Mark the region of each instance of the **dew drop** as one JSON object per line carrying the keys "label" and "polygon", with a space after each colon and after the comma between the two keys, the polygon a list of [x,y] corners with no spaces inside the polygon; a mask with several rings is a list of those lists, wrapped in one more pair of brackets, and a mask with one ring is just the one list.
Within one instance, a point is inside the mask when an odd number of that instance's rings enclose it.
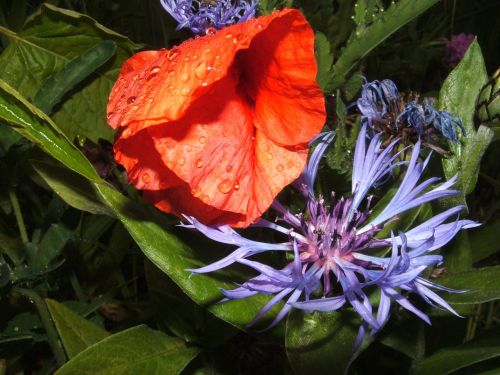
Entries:
{"label": "dew drop", "polygon": [[204,61],[203,61],[199,63],[195,69],[195,74],[198,79],[203,80],[207,75],[208,71],[207,67],[207,63]]}
{"label": "dew drop", "polygon": [[192,148],[189,146],[186,147],[186,152],[188,152],[188,153],[192,151]]}
{"label": "dew drop", "polygon": [[201,200],[205,203],[208,203],[210,199],[208,195],[206,194],[205,194],[201,196]]}
{"label": "dew drop", "polygon": [[238,181],[237,180],[234,184],[234,190],[239,190],[240,186]]}
{"label": "dew drop", "polygon": [[256,26],[257,30],[258,28],[259,30],[264,28],[264,25],[261,23],[257,23]]}
{"label": "dew drop", "polygon": [[187,87],[184,87],[181,91],[181,95],[185,96],[189,95],[190,91],[189,87],[185,86]]}
{"label": "dew drop", "polygon": [[146,79],[148,81],[152,79],[159,73],[160,69],[160,67],[156,66],[154,67],[152,67],[150,73]]}
{"label": "dew drop", "polygon": [[135,102],[136,98],[135,96],[130,96],[127,100],[127,104],[131,104]]}
{"label": "dew drop", "polygon": [[215,28],[211,27],[210,27],[206,29],[206,35],[213,35],[215,34],[217,30]]}
{"label": "dew drop", "polygon": [[225,36],[226,39],[229,39],[233,37],[234,36],[230,33],[227,33]]}
{"label": "dew drop", "polygon": [[268,160],[272,160],[273,158],[273,156],[270,152],[269,154],[268,152],[267,157]]}
{"label": "dew drop", "polygon": [[224,180],[218,184],[218,189],[221,193],[225,194],[229,193],[232,189],[233,188],[233,184],[231,180],[227,179]]}
{"label": "dew drop", "polygon": [[185,164],[186,160],[184,157],[180,157],[177,162],[179,164],[177,165],[183,166]]}
{"label": "dew drop", "polygon": [[196,166],[197,168],[201,168],[203,165],[203,161],[200,159],[199,158],[196,162]]}
{"label": "dew drop", "polygon": [[285,167],[281,164],[278,164],[276,167],[276,168],[278,172],[283,172],[284,168]]}
{"label": "dew drop", "polygon": [[202,192],[202,190],[197,186],[195,187],[191,190],[191,195],[192,193],[193,197],[197,198],[201,196]]}
{"label": "dew drop", "polygon": [[186,83],[189,79],[189,76],[187,72],[184,72],[181,76],[180,78],[182,82]]}
{"label": "dew drop", "polygon": [[201,144],[205,144],[206,142],[206,138],[205,136],[201,136],[199,139],[199,143]]}
{"label": "dew drop", "polygon": [[147,184],[151,181],[151,177],[148,173],[144,173],[143,175],[142,173],[141,179],[143,182],[143,183]]}
{"label": "dew drop", "polygon": [[175,59],[179,54],[180,52],[178,48],[174,47],[169,51],[167,55],[167,59],[171,61]]}

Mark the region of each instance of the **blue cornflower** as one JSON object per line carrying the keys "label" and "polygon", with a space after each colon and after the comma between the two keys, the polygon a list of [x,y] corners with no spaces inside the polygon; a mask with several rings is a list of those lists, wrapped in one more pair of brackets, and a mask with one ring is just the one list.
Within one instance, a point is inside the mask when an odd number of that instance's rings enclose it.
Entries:
{"label": "blue cornflower", "polygon": [[393,81],[387,79],[380,82],[376,80],[371,82],[367,82],[363,85],[360,97],[355,103],[358,109],[361,113],[361,124],[366,124],[375,131],[398,134],[412,128],[418,137],[428,136],[433,126],[437,130],[446,138],[455,143],[458,143],[457,127],[461,130],[463,135],[465,135],[465,130],[461,121],[457,116],[448,112],[436,110],[431,100],[425,97],[421,103],[417,99],[406,102],[398,92],[397,88]]}
{"label": "blue cornflower", "polygon": [[[369,329],[373,334],[380,330],[388,319],[392,300],[428,323],[429,318],[409,301],[405,293],[416,294],[429,304],[456,313],[434,290],[458,292],[435,284],[422,277],[424,271],[442,263],[443,258],[434,251],[445,245],[462,229],[478,226],[476,222],[456,218],[464,206],[456,206],[436,215],[410,230],[382,239],[374,237],[386,224],[397,219],[397,215],[428,202],[456,194],[458,190],[451,190],[455,178],[432,187],[440,179],[433,177],[419,183],[430,157],[419,162],[420,140],[414,145],[409,162],[400,161],[395,150],[398,141],[394,140],[383,149],[380,134],[376,134],[367,142],[367,125],[361,128],[355,150],[352,178],[352,193],[350,197],[337,199],[333,193],[328,201],[314,193],[313,186],[319,163],[333,136],[330,132],[317,138],[320,142],[313,152],[299,181],[301,191],[306,199],[306,212],[294,215],[276,200],[272,207],[282,215],[280,224],[262,219],[253,226],[268,228],[283,233],[289,239],[285,242],[272,244],[253,241],[245,238],[228,226],[210,227],[202,224],[192,217],[185,217],[188,223],[182,226],[196,229],[211,239],[238,247],[235,251],[215,263],[190,271],[194,273],[207,273],[238,263],[251,267],[260,273],[235,289],[222,291],[227,299],[243,299],[259,293],[274,296],[250,324],[262,317],[270,308],[289,296],[281,310],[270,326],[277,324],[293,307],[309,311],[335,311],[345,305],[351,305],[363,319],[356,344],[358,346]],[[387,205],[376,216],[370,213],[371,198],[367,193],[395,168],[406,166],[406,172],[395,194]],[[269,250],[294,253],[294,260],[280,270],[247,258]],[[365,290],[374,286],[380,290],[379,306],[373,306]],[[390,256],[375,256],[374,249],[391,248]]]}
{"label": "blue cornflower", "polygon": [[194,33],[200,35],[205,35],[210,28],[220,29],[244,21],[254,17],[258,3],[257,1],[237,0],[160,0],[163,7],[178,23],[177,29],[188,28]]}

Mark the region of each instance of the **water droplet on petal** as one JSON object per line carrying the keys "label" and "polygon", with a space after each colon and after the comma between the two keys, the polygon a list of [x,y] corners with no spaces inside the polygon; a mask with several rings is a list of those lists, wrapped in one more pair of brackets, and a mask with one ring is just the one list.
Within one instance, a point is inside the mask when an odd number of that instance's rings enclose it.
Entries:
{"label": "water droplet on petal", "polygon": [[202,195],[200,199],[205,203],[208,203],[210,199],[210,198],[207,194],[203,194],[205,195]]}
{"label": "water droplet on petal", "polygon": [[229,193],[232,189],[233,188],[233,184],[231,180],[227,179],[224,180],[218,184],[218,189],[221,193],[225,194]]}
{"label": "water droplet on petal", "polygon": [[205,144],[206,142],[206,138],[205,136],[201,136],[199,139],[199,141],[201,144]]}
{"label": "water droplet on petal", "polygon": [[146,79],[149,81],[150,80],[156,76],[159,72],[160,71],[160,67],[156,66],[151,68],[150,73]]}
{"label": "water droplet on petal", "polygon": [[185,87],[181,90],[181,95],[186,96],[188,96],[190,92],[189,86],[188,88],[187,86]]}
{"label": "water droplet on petal", "polygon": [[136,98],[135,96],[130,96],[127,100],[127,104],[131,104],[135,102]]}
{"label": "water droplet on petal", "polygon": [[273,155],[270,153],[269,153],[266,155],[268,160],[272,160],[273,159]]}
{"label": "water droplet on petal", "polygon": [[168,60],[172,61],[173,60],[178,56],[180,52],[178,48],[176,47],[174,47],[168,52],[167,56]]}
{"label": "water droplet on petal", "polygon": [[239,190],[240,186],[238,181],[237,180],[234,184],[234,188],[235,190]]}
{"label": "water droplet on petal", "polygon": [[191,190],[191,195],[192,193],[193,197],[197,198],[201,196],[202,190],[197,186],[195,187]]}
{"label": "water droplet on petal", "polygon": [[184,157],[180,157],[178,160],[178,165],[183,166],[185,164],[186,160]]}
{"label": "water droplet on petal", "polygon": [[210,27],[206,29],[206,35],[213,35],[218,31],[215,28],[211,27]]}
{"label": "water droplet on petal", "polygon": [[264,25],[261,23],[257,23],[256,26],[257,30],[258,28],[259,30],[264,28]]}
{"label": "water droplet on petal", "polygon": [[207,76],[208,71],[207,67],[207,63],[204,61],[203,61],[199,63],[195,69],[195,73],[196,77],[202,80]]}
{"label": "water droplet on petal", "polygon": [[147,184],[151,181],[151,177],[148,173],[144,173],[143,175],[142,173],[141,179],[143,182],[143,183]]}
{"label": "water droplet on petal", "polygon": [[199,158],[196,162],[196,166],[197,168],[201,168],[203,165],[203,161],[200,159]]}
{"label": "water droplet on petal", "polygon": [[276,167],[276,168],[278,172],[283,172],[284,168],[285,167],[281,164],[278,164]]}
{"label": "water droplet on petal", "polygon": [[233,37],[234,36],[230,33],[227,33],[225,36],[226,39],[229,39]]}
{"label": "water droplet on petal", "polygon": [[189,76],[187,72],[184,72],[181,76],[180,78],[182,82],[186,83],[189,79]]}

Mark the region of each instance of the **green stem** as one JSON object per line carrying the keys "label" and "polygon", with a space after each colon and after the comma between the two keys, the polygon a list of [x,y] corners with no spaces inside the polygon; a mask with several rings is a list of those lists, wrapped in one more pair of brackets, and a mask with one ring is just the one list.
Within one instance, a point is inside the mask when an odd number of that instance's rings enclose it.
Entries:
{"label": "green stem", "polygon": [[60,343],[58,335],[54,325],[47,307],[44,301],[38,293],[33,290],[29,289],[19,288],[14,288],[12,292],[20,294],[34,302],[40,316],[42,322],[44,326],[48,338],[48,342],[53,352],[58,367],[61,367],[66,361],[66,355],[63,348]]}
{"label": "green stem", "polygon": [[20,234],[23,243],[25,244],[29,242],[29,240],[26,229],[22,214],[17,196],[14,190],[10,189],[12,190],[9,190],[9,196],[13,209],[16,219]]}

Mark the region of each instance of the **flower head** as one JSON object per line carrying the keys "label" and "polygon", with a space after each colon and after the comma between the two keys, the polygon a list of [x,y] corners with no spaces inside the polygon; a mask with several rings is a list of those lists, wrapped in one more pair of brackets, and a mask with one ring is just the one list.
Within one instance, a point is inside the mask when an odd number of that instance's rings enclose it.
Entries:
{"label": "flower head", "polygon": [[237,23],[246,21],[254,17],[258,2],[254,1],[249,2],[245,0],[161,0],[161,3],[164,8],[178,23],[177,29],[188,28],[195,34],[203,35],[207,33],[211,28],[220,29]]}
{"label": "flower head", "polygon": [[390,80],[386,79],[380,82],[376,80],[363,85],[360,97],[356,102],[356,106],[361,113],[361,123],[367,125],[376,132],[382,132],[388,134],[392,137],[401,135],[405,138],[416,140],[422,138],[426,141],[426,145],[434,148],[439,151],[439,149],[428,142],[428,138],[432,137],[434,130],[438,130],[444,137],[455,143],[458,143],[457,126],[465,136],[465,130],[460,119],[456,116],[448,112],[436,110],[431,100],[427,97],[420,101],[415,97],[407,101],[399,94],[396,85]]}
{"label": "flower head", "polygon": [[459,63],[465,54],[470,45],[475,39],[475,35],[471,34],[461,33],[456,35],[452,35],[450,39],[444,48],[444,58],[447,63],[453,66]]}
{"label": "flower head", "polygon": [[319,132],[325,121],[324,97],[315,80],[317,71],[314,54],[314,33],[302,14],[296,10],[285,10],[274,14],[234,25],[205,36],[189,40],[171,50],[147,51],[136,54],[127,60],[111,93],[108,105],[108,122],[113,128],[119,129],[114,148],[116,160],[126,168],[131,183],[144,191],[144,198],[166,212],[193,215],[205,223],[222,223],[234,226],[246,226],[261,216],[281,190],[299,176],[306,163],[308,141]]}
{"label": "flower head", "polygon": [[[406,293],[414,293],[431,305],[455,312],[434,290],[457,292],[429,281],[422,276],[425,270],[442,263],[442,256],[434,252],[450,241],[462,229],[479,225],[471,220],[461,220],[456,217],[463,207],[457,206],[438,214],[406,232],[393,233],[387,238],[379,238],[375,236],[388,223],[397,219],[400,214],[425,203],[459,193],[451,188],[455,179],[436,185],[438,178],[432,178],[419,182],[430,157],[419,162],[420,141],[415,144],[409,162],[402,162],[394,152],[397,140],[382,148],[381,135],[377,134],[367,143],[367,125],[360,132],[355,151],[352,179],[352,196],[336,198],[334,193],[328,201],[322,196],[315,196],[312,184],[322,155],[333,138],[329,133],[320,138],[320,144],[312,154],[302,180],[304,184],[301,189],[306,199],[306,211],[293,215],[277,201],[272,205],[281,215],[281,223],[275,223],[262,219],[256,225],[283,233],[289,240],[278,244],[269,244],[251,241],[224,226],[213,228],[201,224],[192,217],[187,217],[186,227],[196,229],[212,239],[237,246],[237,250],[215,263],[191,271],[195,273],[213,272],[236,262],[248,266],[261,273],[234,290],[223,292],[227,299],[242,299],[258,293],[275,295],[256,318],[260,317],[281,300],[287,297],[285,305],[272,324],[276,324],[293,307],[309,311],[335,311],[345,305],[353,306],[362,319],[357,344],[359,344],[367,331],[378,332],[388,319],[393,301],[429,323],[427,315],[409,301]],[[395,194],[389,202],[377,215],[373,215],[370,208],[372,198],[367,194],[375,185],[396,167],[406,166],[406,172]],[[267,251],[294,252],[294,261],[279,270],[247,258]],[[380,295],[379,306],[373,306],[367,293],[367,287],[378,287]],[[391,249],[388,256],[375,255],[385,248]]]}

